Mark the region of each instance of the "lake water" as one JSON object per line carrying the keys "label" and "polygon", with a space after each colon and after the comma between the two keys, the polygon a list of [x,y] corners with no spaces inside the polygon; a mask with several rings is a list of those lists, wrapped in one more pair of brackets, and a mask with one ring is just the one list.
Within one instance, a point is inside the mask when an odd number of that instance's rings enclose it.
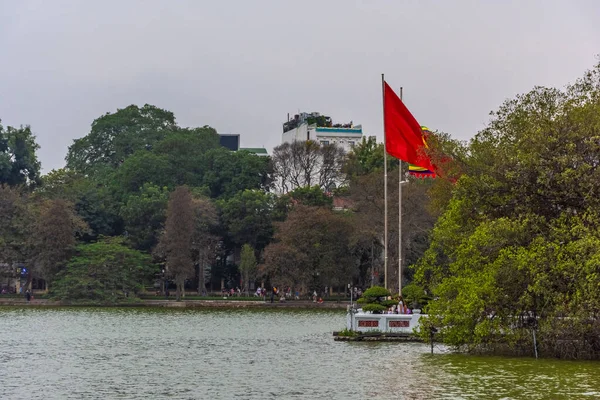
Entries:
{"label": "lake water", "polygon": [[72,308],[56,309],[0,307],[0,399],[342,399],[600,399],[600,363],[455,355],[438,346],[433,357],[425,344],[334,342],[331,333],[344,327],[346,314],[338,311],[242,310],[191,310]]}

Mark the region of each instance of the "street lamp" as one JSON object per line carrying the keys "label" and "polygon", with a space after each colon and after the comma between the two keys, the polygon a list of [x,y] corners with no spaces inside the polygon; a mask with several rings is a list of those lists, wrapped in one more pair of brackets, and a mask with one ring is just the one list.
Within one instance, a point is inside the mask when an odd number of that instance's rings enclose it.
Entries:
{"label": "street lamp", "polygon": [[351,285],[351,283],[349,283],[348,286],[348,288],[350,292],[351,308],[353,308],[353,295]]}

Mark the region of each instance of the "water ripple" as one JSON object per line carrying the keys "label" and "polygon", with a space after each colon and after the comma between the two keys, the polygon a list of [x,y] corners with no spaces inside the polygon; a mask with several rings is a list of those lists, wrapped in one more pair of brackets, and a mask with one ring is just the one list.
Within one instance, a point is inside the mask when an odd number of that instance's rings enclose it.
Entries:
{"label": "water ripple", "polygon": [[448,353],[428,355],[428,347],[421,344],[367,343],[340,343],[332,341],[331,332],[345,326],[345,314],[336,311],[238,310],[90,309],[80,308],[50,309],[0,308],[0,321],[4,328],[0,330],[0,399],[156,399],[391,399],[551,399],[600,398],[600,365],[594,363],[488,357],[470,357]]}

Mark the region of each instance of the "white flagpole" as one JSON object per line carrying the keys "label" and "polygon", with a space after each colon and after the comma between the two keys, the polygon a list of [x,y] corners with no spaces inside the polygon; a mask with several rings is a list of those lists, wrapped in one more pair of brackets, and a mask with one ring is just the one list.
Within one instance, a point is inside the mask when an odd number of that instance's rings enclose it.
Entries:
{"label": "white flagpole", "polygon": [[[399,198],[398,202],[399,206],[399,216],[398,239],[398,275],[399,283],[398,281],[399,289],[399,296],[402,296],[402,191],[403,175],[402,160],[398,160],[399,162]],[[401,86],[400,91],[400,99],[403,100],[403,89]]]}
{"label": "white flagpole", "polygon": [[387,274],[388,264],[388,229],[387,192],[387,154],[386,143],[385,120],[385,84],[384,75],[382,72],[382,106],[383,114],[384,152],[384,286],[387,290],[388,284]]}

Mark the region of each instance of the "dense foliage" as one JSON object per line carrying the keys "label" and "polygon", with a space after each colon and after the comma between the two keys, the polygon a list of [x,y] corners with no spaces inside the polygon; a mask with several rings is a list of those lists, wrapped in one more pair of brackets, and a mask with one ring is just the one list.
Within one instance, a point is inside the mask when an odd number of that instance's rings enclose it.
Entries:
{"label": "dense foliage", "polygon": [[463,165],[463,173],[444,212],[436,223],[430,247],[417,265],[416,275],[419,283],[432,292],[435,300],[429,303],[430,321],[440,328],[441,337],[451,345],[491,349],[506,346],[513,350],[533,353],[531,331],[536,330],[541,354],[571,358],[600,356],[600,237],[599,233],[600,191],[600,64],[581,79],[563,90],[539,87],[504,104],[494,113],[492,122],[470,142]]}
{"label": "dense foliage", "polygon": [[377,286],[373,286],[365,291],[362,295],[357,301],[360,305],[361,303],[363,311],[371,312],[378,314],[382,313],[388,310],[388,308],[398,303],[398,301],[391,299],[391,292],[383,287]]}
{"label": "dense foliage", "polygon": [[[320,146],[313,142],[279,145],[271,158],[220,148],[217,132],[211,127],[180,128],[171,112],[150,105],[130,106],[95,119],[88,134],[74,142],[67,154],[67,167],[39,177],[35,138],[30,128],[0,128],[0,273],[14,278],[18,267],[25,267],[20,283],[49,289],[56,299],[113,302],[137,295],[146,283],[164,291],[175,282],[179,299],[191,288],[203,296],[208,290],[262,284],[307,293],[346,289],[348,283],[371,288],[364,293],[365,309],[382,312],[390,292],[376,286],[383,285],[383,146],[367,138],[347,155],[334,146]],[[397,199],[400,178],[410,180],[402,189],[402,256],[404,265],[415,265],[398,277],[398,206],[389,206],[389,287],[392,292],[402,278],[406,304],[425,307],[430,325],[439,329],[439,337],[451,346],[532,353],[534,331],[542,354],[563,357],[600,357],[600,65],[563,90],[538,87],[503,104],[486,127],[468,143],[460,143],[441,132],[428,138],[428,154],[439,168],[439,179],[420,180],[398,175],[398,162],[388,157],[388,199]]]}
{"label": "dense foliage", "polygon": [[101,238],[101,240],[91,243],[78,245],[75,254],[70,260],[65,269],[58,273],[51,291],[52,298],[65,301],[88,301],[102,303],[113,303],[134,297],[142,288],[149,275],[154,271],[150,256],[139,251],[130,248],[119,238]]}

